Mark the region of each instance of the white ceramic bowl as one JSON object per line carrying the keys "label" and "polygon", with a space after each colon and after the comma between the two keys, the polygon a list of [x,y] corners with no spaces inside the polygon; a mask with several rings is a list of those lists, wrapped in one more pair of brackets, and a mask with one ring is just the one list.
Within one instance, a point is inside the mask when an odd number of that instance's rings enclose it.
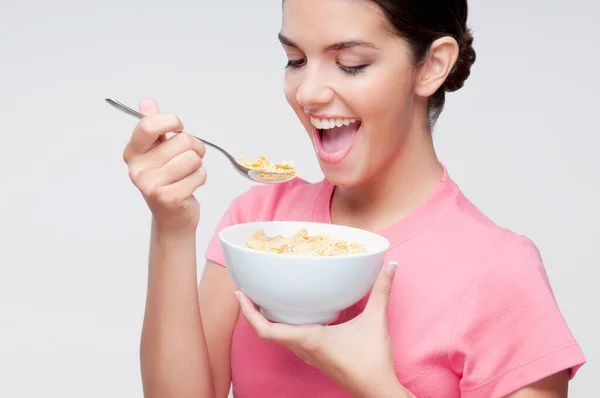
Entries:
{"label": "white ceramic bowl", "polygon": [[[219,235],[220,241],[227,269],[235,285],[249,297],[260,309],[264,316],[272,321],[291,324],[326,324],[334,322],[343,310],[360,301],[370,290],[382,265],[384,255],[389,246],[389,241],[380,235],[364,230],[338,225],[304,222],[271,221],[239,224],[224,228]],[[306,228],[309,235],[326,235],[351,242],[361,242],[368,253],[342,256],[306,256],[265,252],[248,248],[246,241],[258,230],[263,229],[268,236],[280,234],[288,238],[302,228]]]}

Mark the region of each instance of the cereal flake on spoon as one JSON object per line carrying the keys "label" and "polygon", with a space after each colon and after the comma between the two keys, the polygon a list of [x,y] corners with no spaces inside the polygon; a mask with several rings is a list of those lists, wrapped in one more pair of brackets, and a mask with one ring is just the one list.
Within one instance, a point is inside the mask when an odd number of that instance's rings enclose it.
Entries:
{"label": "cereal flake on spoon", "polygon": [[260,156],[256,161],[252,161],[245,157],[241,157],[241,163],[245,166],[251,169],[257,170],[257,177],[264,181],[284,181],[294,177],[296,173],[293,162],[289,161],[274,163],[269,162],[266,156]]}

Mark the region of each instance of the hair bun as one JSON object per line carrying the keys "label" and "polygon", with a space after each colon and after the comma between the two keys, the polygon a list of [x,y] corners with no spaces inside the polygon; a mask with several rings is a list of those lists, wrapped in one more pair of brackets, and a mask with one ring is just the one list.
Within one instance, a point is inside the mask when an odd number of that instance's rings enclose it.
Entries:
{"label": "hair bun", "polygon": [[473,47],[473,37],[470,30],[466,29],[464,37],[459,47],[459,54],[456,62],[443,85],[444,90],[448,92],[453,92],[463,87],[464,84],[470,74],[471,68],[476,59],[476,53]]}

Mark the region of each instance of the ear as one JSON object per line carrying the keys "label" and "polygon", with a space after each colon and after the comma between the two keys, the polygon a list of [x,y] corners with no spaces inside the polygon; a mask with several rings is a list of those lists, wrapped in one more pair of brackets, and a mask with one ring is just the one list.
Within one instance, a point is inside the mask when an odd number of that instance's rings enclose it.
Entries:
{"label": "ear", "polygon": [[434,94],[443,84],[450,73],[458,58],[459,52],[459,46],[455,39],[451,37],[443,37],[433,42],[430,49],[428,57],[421,68],[416,80],[415,93],[422,97],[428,97]]}

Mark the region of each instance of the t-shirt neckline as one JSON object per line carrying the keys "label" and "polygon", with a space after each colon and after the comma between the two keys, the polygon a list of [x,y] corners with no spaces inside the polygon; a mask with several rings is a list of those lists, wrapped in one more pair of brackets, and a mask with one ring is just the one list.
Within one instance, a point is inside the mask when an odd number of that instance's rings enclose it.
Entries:
{"label": "t-shirt neckline", "polygon": [[[453,202],[459,191],[459,188],[451,178],[445,166],[441,164],[443,172],[442,176],[437,186],[430,195],[407,216],[403,218],[384,230],[377,233],[388,239],[391,245],[389,249],[402,244],[432,224],[442,214],[449,204]],[[330,205],[335,188],[333,184],[324,178],[312,212],[312,220],[316,222],[332,224]]]}

